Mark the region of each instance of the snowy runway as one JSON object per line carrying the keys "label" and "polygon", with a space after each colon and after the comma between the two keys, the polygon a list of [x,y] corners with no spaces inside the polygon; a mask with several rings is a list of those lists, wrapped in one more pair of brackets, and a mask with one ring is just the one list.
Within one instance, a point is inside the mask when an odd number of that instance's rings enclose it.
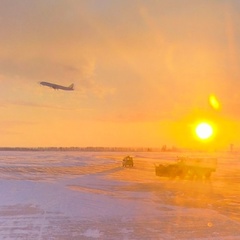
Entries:
{"label": "snowy runway", "polygon": [[161,153],[150,154],[146,153],[140,153],[145,157],[135,156],[135,168],[123,168],[120,162],[125,153],[93,153],[69,152],[2,152],[0,159],[0,239],[17,240],[36,239],[40,240],[57,239],[173,239],[196,239],[200,240],[207,239],[222,240],[240,239],[239,204],[235,201],[240,197],[231,183],[228,189],[223,187],[229,184],[222,179],[228,172],[221,170],[221,162],[220,168],[210,183],[175,180],[173,181],[155,176],[153,164],[163,157],[171,159],[172,156],[161,156]]}

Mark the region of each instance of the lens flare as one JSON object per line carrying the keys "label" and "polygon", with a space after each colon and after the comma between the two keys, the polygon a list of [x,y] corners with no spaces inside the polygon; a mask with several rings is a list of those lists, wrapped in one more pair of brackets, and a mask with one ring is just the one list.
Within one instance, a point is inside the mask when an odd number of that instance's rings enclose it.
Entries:
{"label": "lens flare", "polygon": [[214,95],[210,95],[209,98],[209,102],[212,108],[216,110],[219,110],[220,106],[219,102],[215,96]]}

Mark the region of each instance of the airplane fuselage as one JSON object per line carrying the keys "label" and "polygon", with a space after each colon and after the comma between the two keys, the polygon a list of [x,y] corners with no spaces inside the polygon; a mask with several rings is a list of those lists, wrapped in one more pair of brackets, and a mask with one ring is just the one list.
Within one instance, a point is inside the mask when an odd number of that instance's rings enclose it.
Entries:
{"label": "airplane fuselage", "polygon": [[56,90],[59,89],[63,90],[70,91],[74,90],[74,85],[72,84],[68,87],[52,83],[46,82],[40,82],[41,85],[50,87]]}

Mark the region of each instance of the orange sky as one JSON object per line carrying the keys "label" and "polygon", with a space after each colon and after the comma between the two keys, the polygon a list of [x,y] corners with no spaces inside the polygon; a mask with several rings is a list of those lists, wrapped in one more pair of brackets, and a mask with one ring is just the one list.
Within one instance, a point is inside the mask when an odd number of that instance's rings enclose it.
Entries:
{"label": "orange sky", "polygon": [[[94,146],[161,147],[162,145],[193,148],[198,147],[223,148],[228,149],[230,144],[240,148],[240,103],[239,56],[240,19],[239,15],[240,5],[239,0],[184,0],[180,1],[170,0],[129,1],[93,0],[50,0],[32,1],[2,0],[0,4],[0,35],[0,97],[1,120],[0,131],[0,146],[36,147],[41,146]],[[214,126],[215,134],[211,141],[202,142],[194,136],[194,126],[201,120],[210,121]],[[39,85],[40,80],[66,85],[75,84],[75,92],[58,91]],[[220,109],[215,109],[209,103],[209,95],[214,95],[220,104]]]}

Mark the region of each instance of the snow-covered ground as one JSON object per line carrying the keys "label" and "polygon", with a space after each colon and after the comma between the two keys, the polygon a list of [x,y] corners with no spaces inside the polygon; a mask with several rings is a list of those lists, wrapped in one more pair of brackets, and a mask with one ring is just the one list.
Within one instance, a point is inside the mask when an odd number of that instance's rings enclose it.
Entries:
{"label": "snow-covered ground", "polygon": [[[211,182],[194,181],[177,179],[173,180],[156,176],[154,164],[174,161],[179,153],[144,153],[74,152],[13,152],[0,152],[0,239],[15,240],[42,240],[55,239],[59,240],[86,239],[154,239],[229,240],[240,239],[240,193],[239,189],[240,177],[239,154],[215,153],[214,156],[218,158],[218,169],[212,176]],[[123,168],[121,162],[123,157],[130,154],[134,157],[134,168]]]}

